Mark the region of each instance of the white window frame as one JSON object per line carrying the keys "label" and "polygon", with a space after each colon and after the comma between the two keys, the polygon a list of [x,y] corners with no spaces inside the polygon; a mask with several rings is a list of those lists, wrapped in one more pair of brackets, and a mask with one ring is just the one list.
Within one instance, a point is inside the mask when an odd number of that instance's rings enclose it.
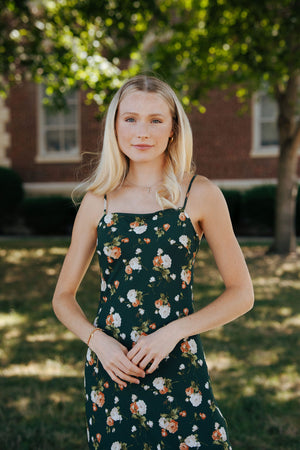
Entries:
{"label": "white window frame", "polygon": [[[80,148],[81,148],[80,135],[81,135],[80,130],[81,123],[80,122],[81,113],[80,108],[80,93],[76,92],[77,107],[76,120],[76,138],[77,142],[76,153],[74,152],[61,151],[50,153],[46,151],[45,144],[45,133],[50,127],[45,124],[45,109],[43,103],[43,86],[39,85],[38,88],[37,102],[38,102],[37,108],[38,116],[38,152],[35,161],[39,163],[76,163],[81,161],[81,157]],[[58,111],[58,114],[64,115],[63,111]],[[60,127],[60,125],[55,125],[54,128],[56,129]],[[62,125],[62,129],[66,129],[66,125]]]}
{"label": "white window frame", "polygon": [[260,99],[262,94],[266,94],[263,92],[258,92],[253,95],[252,102],[252,143],[251,156],[256,157],[277,157],[279,154],[279,144],[275,145],[270,145],[266,146],[261,144],[262,139],[261,132],[261,123],[262,107]]}

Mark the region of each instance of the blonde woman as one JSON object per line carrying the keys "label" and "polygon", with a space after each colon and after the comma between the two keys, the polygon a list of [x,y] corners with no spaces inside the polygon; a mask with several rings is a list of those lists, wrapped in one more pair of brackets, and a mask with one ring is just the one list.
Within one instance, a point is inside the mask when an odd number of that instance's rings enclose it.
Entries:
{"label": "blonde woman", "polygon": [[[154,77],[138,76],[131,79],[117,92],[110,105],[106,120],[103,147],[98,167],[89,182],[74,225],[71,244],[63,265],[53,299],[53,306],[58,319],[88,345],[85,371],[86,409],[89,449],[156,449],[167,450],[195,448],[215,449],[217,444],[226,449],[231,449],[226,423],[214,398],[208,374],[199,334],[229,322],[251,309],[253,302],[252,284],[243,256],[233,232],[226,204],[218,188],[203,176],[194,176],[192,172],[192,136],[188,119],[177,97],[168,85]],[[224,292],[207,306],[194,313],[192,299],[193,267],[203,233],[210,246],[225,285]],[[94,323],[90,323],[76,301],[76,292],[96,249],[99,258],[101,277],[101,292],[98,310]]]}

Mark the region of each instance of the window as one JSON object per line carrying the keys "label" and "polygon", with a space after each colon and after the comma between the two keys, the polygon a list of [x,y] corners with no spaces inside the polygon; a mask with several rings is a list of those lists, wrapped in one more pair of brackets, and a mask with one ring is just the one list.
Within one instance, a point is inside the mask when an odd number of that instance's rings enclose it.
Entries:
{"label": "window", "polygon": [[276,101],[271,97],[265,93],[259,93],[254,96],[253,119],[253,143],[252,156],[277,156],[279,149],[279,143],[277,126],[278,108]]}
{"label": "window", "polygon": [[79,95],[76,91],[67,95],[67,106],[65,110],[56,111],[44,105],[43,100],[45,94],[42,86],[39,90],[39,153],[37,159],[38,162],[75,162],[80,160],[79,129],[79,103],[78,99]]}

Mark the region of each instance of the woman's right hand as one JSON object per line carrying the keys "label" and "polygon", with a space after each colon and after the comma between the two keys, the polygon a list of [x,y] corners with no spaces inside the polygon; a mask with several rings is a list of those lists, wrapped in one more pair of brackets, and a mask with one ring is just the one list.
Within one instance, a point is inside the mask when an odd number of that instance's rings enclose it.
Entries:
{"label": "woman's right hand", "polygon": [[128,349],[114,338],[101,331],[97,331],[93,337],[90,346],[91,350],[95,352],[99,359],[102,365],[113,381],[117,383],[121,386],[126,387],[127,385],[126,381],[137,384],[141,383],[137,377],[145,378],[145,372],[127,358]]}

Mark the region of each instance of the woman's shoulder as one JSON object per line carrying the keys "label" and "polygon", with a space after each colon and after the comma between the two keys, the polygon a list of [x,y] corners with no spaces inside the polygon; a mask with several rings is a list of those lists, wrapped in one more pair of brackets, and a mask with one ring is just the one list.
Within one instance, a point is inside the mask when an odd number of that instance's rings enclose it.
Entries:
{"label": "woman's shoulder", "polygon": [[224,202],[224,198],[222,193],[219,187],[212,181],[206,177],[202,175],[197,174],[194,179],[190,190],[189,199],[190,203],[195,207],[203,209],[214,207],[217,207],[218,204],[222,204]]}
{"label": "woman's shoulder", "polygon": [[87,217],[90,217],[93,222],[98,223],[104,212],[105,206],[104,195],[98,195],[98,194],[91,191],[88,191],[84,196],[81,202],[80,206],[79,211]]}
{"label": "woman's shoulder", "polygon": [[195,174],[194,177],[191,188],[191,193],[196,191],[198,195],[199,194],[203,194],[208,195],[206,194],[216,195],[220,190],[218,186],[212,181],[203,175]]}

